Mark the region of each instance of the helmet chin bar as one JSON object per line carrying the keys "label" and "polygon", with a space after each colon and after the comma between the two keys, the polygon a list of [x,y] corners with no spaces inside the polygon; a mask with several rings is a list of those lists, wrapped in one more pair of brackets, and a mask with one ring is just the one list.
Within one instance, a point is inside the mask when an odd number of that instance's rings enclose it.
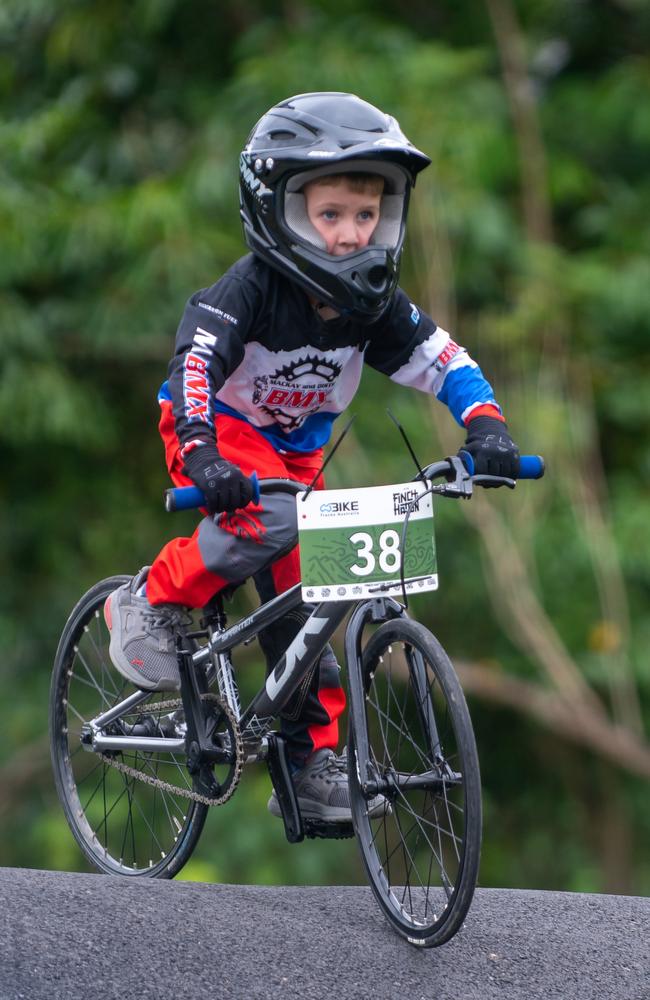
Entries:
{"label": "helmet chin bar", "polygon": [[296,283],[306,292],[321,303],[329,305],[343,315],[352,315],[362,323],[375,321],[384,311],[397,285],[399,273],[400,254],[388,247],[369,246],[344,256],[334,256],[307,243],[295,242],[283,247],[256,233],[243,217],[246,241],[251,251]]}
{"label": "helmet chin bar", "polygon": [[296,267],[295,280],[322,302],[344,314],[352,314],[358,319],[368,321],[376,319],[384,310],[397,285],[398,275],[397,261],[388,247],[367,247],[348,255],[335,257],[324,252],[303,256],[301,244],[292,244],[291,255]]}

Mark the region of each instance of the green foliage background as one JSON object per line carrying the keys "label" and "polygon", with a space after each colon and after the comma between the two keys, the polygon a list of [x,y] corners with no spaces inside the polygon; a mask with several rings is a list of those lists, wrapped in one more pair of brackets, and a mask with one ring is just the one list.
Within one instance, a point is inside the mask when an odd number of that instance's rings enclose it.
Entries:
{"label": "green foliage background", "polygon": [[[490,0],[484,4],[344,0],[0,0],[0,439],[4,459],[0,490],[0,624],[3,737],[0,746],[0,864],[83,869],[52,789],[46,734],[49,673],[60,629],[78,596],[99,577],[138,570],[173,532],[191,532],[191,515],[170,522],[159,503],[166,479],[156,427],[156,391],[166,372],[176,325],[188,294],[213,282],[244,250],[238,218],[236,157],[257,117],[280,98],[310,90],[351,90],[396,115],[409,137],[434,160],[415,190],[402,286],[477,357],[497,391],[522,450],[547,456],[549,476],[506,497],[477,498],[478,521],[455,509],[440,510],[437,541],[442,590],[417,607],[454,658],[520,681],[540,681],[539,665],[514,636],[485,538],[503,521],[523,552],[533,590],[588,687],[646,751],[650,700],[650,495],[649,218],[650,200],[650,8],[641,0]],[[492,700],[469,688],[483,770],[486,816],[482,885],[650,893],[648,770],[535,718],[524,707]],[[261,770],[245,774],[242,790],[222,811],[213,811],[187,877],[244,882],[351,882],[364,880],[353,843],[287,845],[277,821],[266,813],[269,780]],[[408,459],[383,411],[387,404],[399,415],[424,461],[458,447],[463,435],[441,408],[369,372],[353,408],[358,420],[329,477],[330,486],[400,481],[411,473]],[[522,114],[502,46],[519,40],[527,86]],[[636,712],[616,715],[623,658]],[[259,683],[261,666],[254,649],[245,670],[245,685]],[[618,606],[603,598],[609,580],[621,578]]]}

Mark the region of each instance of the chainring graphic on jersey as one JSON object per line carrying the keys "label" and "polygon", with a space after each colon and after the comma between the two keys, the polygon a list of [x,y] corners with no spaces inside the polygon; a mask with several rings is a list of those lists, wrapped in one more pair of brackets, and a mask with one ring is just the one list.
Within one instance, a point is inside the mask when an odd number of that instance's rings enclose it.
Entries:
{"label": "chainring graphic on jersey", "polygon": [[273,374],[257,377],[254,381],[254,390],[252,402],[281,426],[284,431],[290,432],[300,427],[308,416],[324,407],[342,370],[342,366],[326,358],[308,355],[277,369]]}

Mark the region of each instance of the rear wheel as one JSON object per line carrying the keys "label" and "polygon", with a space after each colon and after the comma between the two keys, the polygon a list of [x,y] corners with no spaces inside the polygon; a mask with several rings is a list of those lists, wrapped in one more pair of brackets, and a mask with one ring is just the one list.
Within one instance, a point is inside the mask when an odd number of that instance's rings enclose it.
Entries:
{"label": "rear wheel", "polygon": [[[80,599],[64,628],[55,659],[50,696],[50,744],[56,788],[71,831],[89,862],[101,872],[133,876],[170,878],[177,874],[190,856],[201,833],[208,807],[176,792],[143,782],[112,765],[124,765],[154,780],[192,790],[192,783],[185,766],[185,753],[148,753],[136,750],[112,751],[105,760],[82,740],[89,721],[136,692],[113,667],[108,652],[110,636],[102,615],[106,596],[130,578],[114,577],[99,582]],[[111,723],[113,736],[130,732],[130,726],[137,725],[145,735],[181,735],[174,708],[169,706],[172,694],[154,692],[143,702]]]}
{"label": "rear wheel", "polygon": [[[429,631],[417,623],[402,618],[380,625],[363,650],[362,666],[366,695],[364,720],[351,720],[348,743],[350,787],[353,821],[370,884],[383,910],[398,932],[412,943],[426,947],[437,946],[450,939],[461,926],[471,903],[478,873],[481,837],[481,801],[479,765],[471,722],[463,693],[447,654]],[[365,726],[369,748],[368,774],[360,773],[355,728],[362,745]],[[387,809],[372,819],[368,814],[368,802],[378,791],[386,797]]]}

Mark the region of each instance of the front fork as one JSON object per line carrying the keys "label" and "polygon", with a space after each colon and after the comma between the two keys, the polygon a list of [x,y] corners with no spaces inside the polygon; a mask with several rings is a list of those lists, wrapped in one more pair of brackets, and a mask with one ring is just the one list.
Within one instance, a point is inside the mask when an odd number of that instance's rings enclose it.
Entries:
{"label": "front fork", "polygon": [[376,793],[378,777],[370,752],[365,706],[366,694],[366,687],[362,664],[362,635],[365,624],[379,624],[392,619],[405,616],[406,612],[402,605],[390,598],[385,597],[366,601],[359,604],[351,615],[345,634],[345,648],[350,706],[349,718],[353,735],[358,782],[366,799],[371,799]]}

